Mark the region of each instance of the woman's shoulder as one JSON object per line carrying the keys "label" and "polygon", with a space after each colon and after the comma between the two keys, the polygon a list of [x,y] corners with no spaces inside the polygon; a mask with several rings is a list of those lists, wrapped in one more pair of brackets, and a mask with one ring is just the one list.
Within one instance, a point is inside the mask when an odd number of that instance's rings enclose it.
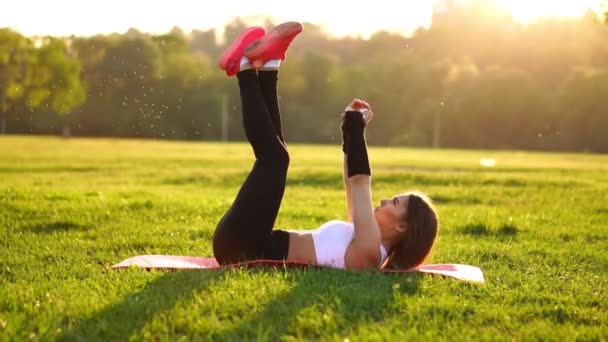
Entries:
{"label": "woman's shoulder", "polygon": [[354,225],[350,222],[339,220],[332,220],[326,222],[314,231],[313,235],[317,235],[319,236],[323,235],[329,238],[331,235],[331,239],[335,239],[344,240],[350,242],[354,235]]}
{"label": "woman's shoulder", "polygon": [[319,228],[320,229],[337,226],[346,226],[350,227],[353,226],[352,222],[350,222],[342,220],[335,219],[326,222],[322,224]]}
{"label": "woman's shoulder", "polygon": [[327,221],[322,224],[314,229],[288,229],[287,231],[291,233],[302,234],[313,234],[318,233],[328,228],[333,229],[339,228],[348,229],[353,229],[354,227],[352,223],[347,221],[335,219],[333,220]]}

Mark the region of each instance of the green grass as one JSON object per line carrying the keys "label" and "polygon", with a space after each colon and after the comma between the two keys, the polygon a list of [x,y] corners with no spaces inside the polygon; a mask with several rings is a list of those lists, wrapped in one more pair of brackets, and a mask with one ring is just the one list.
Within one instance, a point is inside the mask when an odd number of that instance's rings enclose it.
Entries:
{"label": "green grass", "polygon": [[[277,271],[258,269],[194,272],[149,272],[133,269],[111,272],[110,265],[131,256],[148,253],[212,256],[210,240],[217,221],[230,204],[253,159],[246,144],[193,143],[100,139],[63,139],[48,137],[0,137],[0,340],[180,340],[436,340],[535,340],[607,340],[608,326],[608,155],[375,148],[370,149],[374,177],[373,194],[376,199],[411,189],[424,191],[436,200],[442,225],[431,263],[464,263],[482,267],[487,281],[486,285],[468,284],[438,277],[380,274],[375,271],[356,273],[339,270],[299,270]],[[341,152],[339,146],[294,145],[287,189],[277,223],[280,228],[313,228],[330,219],[345,217],[341,181]],[[497,165],[491,169],[479,166],[480,158],[495,158]]]}

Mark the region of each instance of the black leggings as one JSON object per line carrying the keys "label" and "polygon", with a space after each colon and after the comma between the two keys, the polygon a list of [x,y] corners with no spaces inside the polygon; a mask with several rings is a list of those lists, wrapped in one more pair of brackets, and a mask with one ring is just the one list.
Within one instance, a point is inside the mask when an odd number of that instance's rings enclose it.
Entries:
{"label": "black leggings", "polygon": [[237,74],[239,84],[242,106],[243,122],[246,135],[253,149],[256,159],[252,169],[240,189],[234,202],[218,224],[213,239],[214,254],[219,263],[225,264],[254,259],[265,259],[278,260],[287,259],[289,244],[289,232],[273,229],[285,189],[287,171],[289,163],[289,156],[282,133],[277,93],[278,71],[256,71],[252,69],[242,71]]}

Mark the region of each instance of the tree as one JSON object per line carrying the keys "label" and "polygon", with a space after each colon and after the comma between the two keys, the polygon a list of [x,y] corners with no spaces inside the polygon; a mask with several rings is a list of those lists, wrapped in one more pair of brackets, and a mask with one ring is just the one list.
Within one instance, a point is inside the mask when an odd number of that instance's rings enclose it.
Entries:
{"label": "tree", "polygon": [[138,136],[151,137],[158,131],[156,125],[157,116],[162,109],[156,102],[155,98],[158,94],[154,84],[159,76],[160,60],[160,53],[158,47],[149,36],[138,32],[132,29],[125,35],[115,37],[106,49],[103,58],[96,67],[96,72],[103,76],[98,85],[100,92],[103,93],[106,111],[101,117],[96,118],[97,122],[115,135],[124,136]]}
{"label": "tree", "polygon": [[34,78],[39,80],[46,78],[43,83],[38,85],[41,89],[48,88],[48,95],[45,100],[46,106],[58,115],[64,119],[64,126],[63,133],[66,137],[70,135],[69,117],[68,116],[74,108],[83,104],[86,99],[86,94],[80,78],[80,61],[73,57],[68,56],[65,41],[56,38],[48,37],[43,40],[41,47],[37,49],[37,55],[36,70],[40,75]]}
{"label": "tree", "polygon": [[446,111],[444,117],[442,134],[443,140],[447,146],[485,148],[534,148],[539,147],[536,139],[547,118],[544,114],[544,99],[542,90],[528,72],[519,69],[496,67],[487,68],[487,69],[472,77],[467,77],[454,82],[447,90],[448,94],[445,101]]}
{"label": "tree", "polygon": [[18,33],[9,29],[0,29],[0,134],[5,134],[7,129],[7,117],[23,98],[27,84],[27,78],[28,66],[31,64],[32,42]]}
{"label": "tree", "polygon": [[113,38],[101,35],[90,37],[70,37],[70,51],[77,57],[81,64],[81,71],[80,78],[86,94],[86,102],[74,110],[70,115],[74,123],[78,123],[79,134],[90,135],[109,135],[113,133],[104,126],[106,114],[112,110],[105,93],[106,83],[105,84],[106,76],[99,66],[104,59],[108,48],[112,43]]}
{"label": "tree", "polygon": [[580,68],[573,71],[563,83],[559,93],[562,106],[562,113],[560,122],[556,129],[560,134],[560,146],[595,152],[608,152],[608,139],[605,138],[608,131],[608,116],[606,112],[605,102],[608,97],[608,68]]}
{"label": "tree", "polygon": [[204,138],[220,138],[212,132],[219,126],[219,98],[220,92],[213,88],[222,82],[209,71],[215,68],[209,56],[203,50],[195,54],[190,53],[187,38],[181,30],[174,29],[168,33],[153,37],[153,41],[157,44],[160,56],[159,78],[156,83],[159,94],[156,98],[163,107],[163,112],[159,113],[157,125],[159,129],[156,136],[181,139]]}
{"label": "tree", "polygon": [[[379,31],[369,39],[329,37],[320,26],[304,23],[304,32],[290,46],[287,61],[281,67],[279,87],[284,130],[290,141],[327,143],[339,140],[339,113],[353,97],[364,98],[371,103],[377,115],[366,136],[371,144],[389,144],[450,147],[559,149],[607,151],[602,134],[607,128],[601,100],[607,96],[605,70],[608,60],[608,25],[598,24],[596,14],[574,19],[544,19],[522,26],[503,13],[476,6],[462,6],[434,18],[431,27],[417,30],[410,38]],[[57,42],[45,47],[49,40],[32,40],[21,37],[22,49],[2,47],[0,69],[2,117],[42,105],[30,121],[9,119],[12,130],[46,132],[60,120],[52,111],[61,112],[84,135],[134,136],[180,139],[219,139],[222,131],[221,109],[225,104],[231,140],[243,140],[237,82],[226,77],[216,66],[218,55],[248,25],[242,17],[226,25],[225,38],[218,43],[213,30],[187,34],[177,27],[163,35],[151,35],[132,29],[126,33],[86,38],[67,37],[63,48]],[[49,85],[56,85],[51,70],[62,49],[68,49],[67,59],[77,57],[81,64],[80,77],[86,90],[86,103],[79,107],[79,95],[67,100],[60,100]],[[74,68],[62,63],[63,74]],[[16,43],[4,37],[4,46]]]}

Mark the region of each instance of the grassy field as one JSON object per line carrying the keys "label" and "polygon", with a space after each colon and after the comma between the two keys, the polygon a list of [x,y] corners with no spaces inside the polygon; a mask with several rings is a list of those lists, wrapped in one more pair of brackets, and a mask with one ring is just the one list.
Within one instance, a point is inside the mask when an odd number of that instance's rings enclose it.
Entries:
{"label": "grassy field", "polygon": [[[246,144],[193,143],[102,139],[63,139],[48,137],[0,137],[0,340],[306,340],[560,340],[607,340],[608,330],[608,155],[371,148],[375,200],[414,188],[427,193],[436,201],[442,223],[431,263],[464,263],[481,267],[488,282],[484,285],[462,283],[439,277],[379,274],[375,271],[356,273],[339,270],[299,270],[277,271],[258,269],[194,272],[148,272],[135,269],[111,272],[110,265],[137,254],[213,255],[210,242],[215,225],[233,199],[253,160]],[[340,147],[294,145],[287,189],[277,224],[279,228],[313,229],[329,219],[344,218]],[[496,160],[496,167],[480,167],[482,157]]]}

